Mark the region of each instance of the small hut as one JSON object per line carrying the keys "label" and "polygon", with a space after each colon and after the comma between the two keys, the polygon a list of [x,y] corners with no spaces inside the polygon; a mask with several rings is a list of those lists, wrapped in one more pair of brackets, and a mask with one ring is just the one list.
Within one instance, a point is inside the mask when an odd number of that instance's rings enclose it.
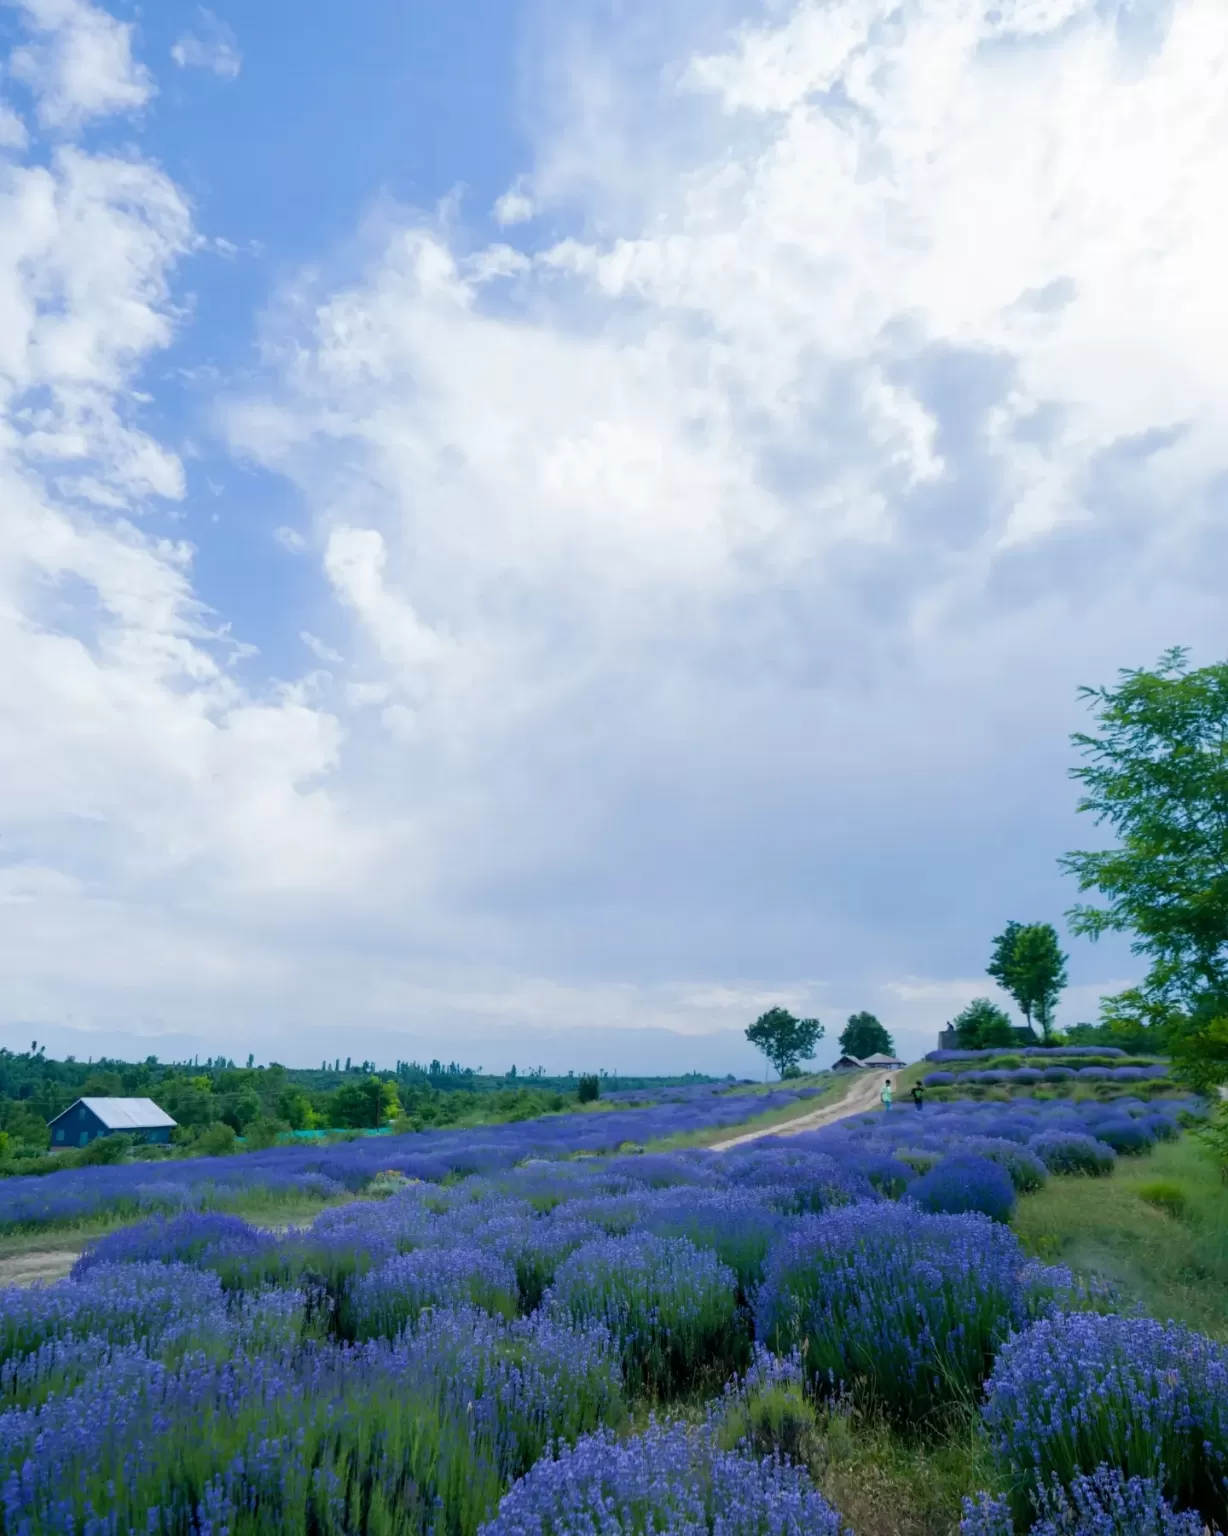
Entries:
{"label": "small hut", "polygon": [[48,1123],[53,1147],[84,1147],[97,1138],[114,1134],[124,1134],[146,1143],[168,1143],[176,1122],[149,1098],[90,1097],[79,1099]]}

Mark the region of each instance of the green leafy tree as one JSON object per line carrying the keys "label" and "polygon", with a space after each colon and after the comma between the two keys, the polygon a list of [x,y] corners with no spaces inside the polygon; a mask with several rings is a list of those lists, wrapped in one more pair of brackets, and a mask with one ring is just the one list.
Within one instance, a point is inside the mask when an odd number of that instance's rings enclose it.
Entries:
{"label": "green leafy tree", "polygon": [[1111,932],[1130,933],[1134,952],[1148,960],[1149,970],[1137,992],[1154,1007],[1167,1007],[1174,1052],[1189,1066],[1203,1053],[1209,1072],[1228,1074],[1228,1063],[1218,1063],[1214,1018],[1228,1016],[1228,661],[1191,671],[1184,648],[1165,652],[1154,669],[1122,670],[1115,688],[1083,688],[1080,694],[1095,714],[1096,730],[1071,738],[1085,760],[1070,772],[1084,787],[1078,808],[1115,833],[1115,848],[1067,853],[1061,865],[1077,879],[1080,892],[1098,891],[1104,905],[1077,904],[1069,915],[1072,931],[1094,939]]}
{"label": "green leafy tree", "polygon": [[1067,957],[1061,950],[1056,931],[1050,924],[1038,923],[1025,925],[1012,920],[994,940],[991,958],[987,971],[1016,1002],[1024,1016],[1029,1031],[1034,1034],[1033,1021],[1039,1023],[1046,1041],[1051,1037],[1053,1017],[1058,999],[1067,982]]}
{"label": "green leafy tree", "polygon": [[952,1021],[959,1046],[964,1049],[981,1049],[1010,1046],[1015,1043],[1014,1030],[1008,1015],[988,998],[978,998],[969,1003]]}
{"label": "green leafy tree", "polygon": [[333,1112],[337,1125],[355,1128],[378,1128],[401,1111],[395,1083],[372,1075],[353,1083],[346,1084],[339,1088],[333,1097]]}
{"label": "green leafy tree", "polygon": [[762,1052],[783,1078],[790,1069],[813,1057],[818,1041],[824,1036],[824,1028],[818,1020],[810,1018],[799,1019],[786,1009],[775,1007],[762,1014],[746,1031],[746,1038]]}
{"label": "green leafy tree", "polygon": [[596,1102],[600,1095],[600,1078],[595,1074],[584,1074],[578,1079],[577,1088],[577,1098],[580,1103]]}
{"label": "green leafy tree", "polygon": [[874,1054],[895,1055],[894,1044],[891,1036],[875,1015],[862,1010],[850,1016],[845,1029],[839,1037],[839,1046],[843,1053],[862,1059]]}

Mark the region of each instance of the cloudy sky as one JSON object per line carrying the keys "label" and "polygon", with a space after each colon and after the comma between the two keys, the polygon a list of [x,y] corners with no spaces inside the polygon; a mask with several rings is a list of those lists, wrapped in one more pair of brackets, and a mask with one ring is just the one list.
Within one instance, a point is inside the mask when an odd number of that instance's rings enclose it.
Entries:
{"label": "cloudy sky", "polygon": [[[79,1054],[454,1057],[488,1068],[753,1071],[742,1029],[774,1001],[823,1019],[828,1060],[846,1013],[870,1007],[913,1055],[966,999],[985,991],[988,941],[1008,918],[1060,921],[1074,894],[1055,859],[1096,836],[1076,813],[1068,733],[1083,722],[1076,691],[1183,642],[1201,663],[1223,656],[1228,512],[1228,95],[1228,9],[1221,0],[263,0],[258,5],[0,0],[0,1040]],[[1136,973],[1127,948],[1072,942],[1068,1023]]]}

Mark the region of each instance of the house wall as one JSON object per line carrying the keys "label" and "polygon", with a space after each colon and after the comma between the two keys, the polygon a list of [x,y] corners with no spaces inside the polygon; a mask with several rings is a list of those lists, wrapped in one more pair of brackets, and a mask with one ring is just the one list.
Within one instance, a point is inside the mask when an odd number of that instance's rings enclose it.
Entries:
{"label": "house wall", "polygon": [[[111,1133],[96,1115],[82,1104],[75,1104],[51,1125],[51,1148],[79,1148],[87,1145],[94,1140]],[[121,1132],[140,1142],[156,1144],[170,1144],[170,1127],[159,1127],[143,1131],[133,1130]]]}

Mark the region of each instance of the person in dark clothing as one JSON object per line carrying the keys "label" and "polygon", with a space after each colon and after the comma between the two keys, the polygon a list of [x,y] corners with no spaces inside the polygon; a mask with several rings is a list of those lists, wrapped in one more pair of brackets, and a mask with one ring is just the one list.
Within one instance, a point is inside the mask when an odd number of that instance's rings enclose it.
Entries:
{"label": "person in dark clothing", "polygon": [[911,1088],[911,1096],[919,1112],[923,1109],[923,1086],[919,1081]]}

